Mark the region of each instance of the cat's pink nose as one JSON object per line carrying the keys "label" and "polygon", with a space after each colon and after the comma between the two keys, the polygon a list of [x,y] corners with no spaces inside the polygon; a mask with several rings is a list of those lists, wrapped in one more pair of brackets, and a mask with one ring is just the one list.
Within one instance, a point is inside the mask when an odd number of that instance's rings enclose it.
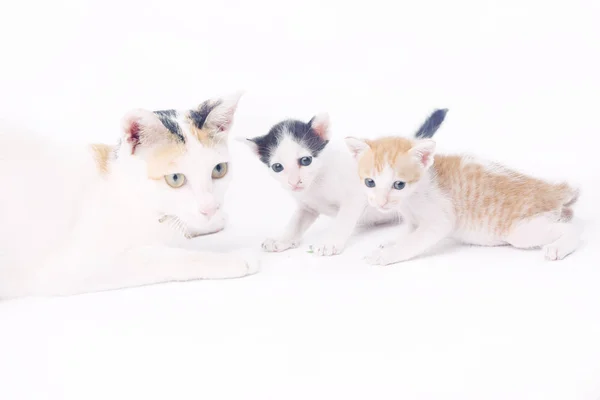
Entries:
{"label": "cat's pink nose", "polygon": [[219,207],[217,206],[212,206],[210,207],[206,207],[199,209],[199,212],[209,218],[211,217],[218,211]]}
{"label": "cat's pink nose", "polygon": [[385,200],[379,200],[377,203],[380,208],[381,208],[385,207],[388,203],[388,199],[383,199]]}
{"label": "cat's pink nose", "polygon": [[288,180],[288,185],[293,189],[298,189],[301,185],[301,180]]}

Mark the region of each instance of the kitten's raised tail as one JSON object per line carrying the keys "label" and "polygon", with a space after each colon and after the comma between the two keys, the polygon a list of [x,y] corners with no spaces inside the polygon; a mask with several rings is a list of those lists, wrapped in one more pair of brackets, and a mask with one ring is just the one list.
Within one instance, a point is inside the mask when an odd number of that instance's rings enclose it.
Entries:
{"label": "kitten's raised tail", "polygon": [[443,122],[449,109],[437,109],[428,117],[415,134],[415,138],[424,139],[433,137]]}

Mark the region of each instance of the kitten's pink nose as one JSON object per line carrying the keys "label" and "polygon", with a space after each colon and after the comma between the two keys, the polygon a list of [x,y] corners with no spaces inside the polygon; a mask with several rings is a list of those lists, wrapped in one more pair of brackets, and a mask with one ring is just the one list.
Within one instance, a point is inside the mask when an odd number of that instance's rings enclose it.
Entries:
{"label": "kitten's pink nose", "polygon": [[288,180],[288,185],[293,189],[298,189],[302,183],[300,179],[295,179],[297,180]]}
{"label": "kitten's pink nose", "polygon": [[381,208],[385,207],[388,203],[388,199],[387,198],[382,200],[377,201],[377,205]]}

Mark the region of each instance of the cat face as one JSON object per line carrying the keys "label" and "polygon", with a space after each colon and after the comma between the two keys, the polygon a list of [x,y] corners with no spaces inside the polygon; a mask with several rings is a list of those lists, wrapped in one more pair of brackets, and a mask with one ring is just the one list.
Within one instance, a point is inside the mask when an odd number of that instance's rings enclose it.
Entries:
{"label": "cat face", "polygon": [[227,143],[227,139],[240,94],[226,98],[209,100],[201,104],[197,109],[181,111],[171,110],[155,111],[135,110],[126,115],[123,121],[125,139],[121,146],[119,157],[128,157],[143,175],[143,193],[158,215],[174,218],[179,227],[191,235],[197,230],[201,230],[222,207],[225,194],[229,185],[231,165]]}
{"label": "cat face", "polygon": [[349,137],[345,139],[347,147],[358,162],[358,170],[360,179],[366,193],[370,205],[384,212],[396,209],[404,200],[413,194],[422,178],[434,162],[435,141],[428,139],[434,136],[446,118],[448,109],[435,109],[417,130],[414,135],[414,140],[398,137],[390,137],[373,140],[365,140]]}
{"label": "cat face", "polygon": [[346,138],[346,144],[358,162],[358,172],[370,205],[384,212],[395,210],[409,197],[417,190],[419,184],[434,161],[435,142],[431,139],[419,140],[411,140],[399,137],[390,137],[373,140],[364,140],[353,138]]}
{"label": "cat face", "polygon": [[302,192],[311,186],[319,172],[322,165],[319,155],[329,141],[329,118],[327,114],[319,114],[306,123],[295,120],[287,120],[274,125],[266,135],[250,139],[242,139],[269,169],[271,175],[281,184],[284,189],[294,192]]}

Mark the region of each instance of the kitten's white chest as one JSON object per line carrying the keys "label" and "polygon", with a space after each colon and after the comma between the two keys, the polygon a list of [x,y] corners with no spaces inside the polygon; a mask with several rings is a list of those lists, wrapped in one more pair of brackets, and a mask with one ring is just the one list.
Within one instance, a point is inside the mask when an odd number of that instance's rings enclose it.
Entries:
{"label": "kitten's white chest", "polygon": [[335,216],[339,211],[340,206],[340,202],[322,193],[316,192],[311,192],[307,193],[293,194],[296,200],[307,208],[317,212],[324,215],[331,216]]}
{"label": "kitten's white chest", "polygon": [[371,206],[366,206],[366,207],[357,225],[366,226],[397,222],[400,220],[400,216],[398,212],[382,212]]}

